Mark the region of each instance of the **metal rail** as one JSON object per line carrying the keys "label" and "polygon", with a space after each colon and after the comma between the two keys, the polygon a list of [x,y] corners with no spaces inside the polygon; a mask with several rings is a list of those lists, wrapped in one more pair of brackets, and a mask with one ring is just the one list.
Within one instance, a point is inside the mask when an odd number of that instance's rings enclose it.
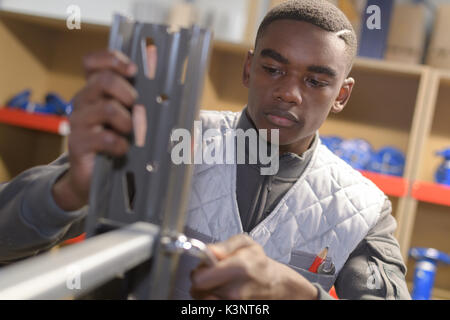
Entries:
{"label": "metal rail", "polygon": [[150,223],[138,222],[128,226],[93,237],[81,243],[61,248],[54,252],[49,252],[0,269],[0,300],[49,299],[69,299],[81,296],[148,260],[152,256],[155,241],[159,232],[159,227]]}

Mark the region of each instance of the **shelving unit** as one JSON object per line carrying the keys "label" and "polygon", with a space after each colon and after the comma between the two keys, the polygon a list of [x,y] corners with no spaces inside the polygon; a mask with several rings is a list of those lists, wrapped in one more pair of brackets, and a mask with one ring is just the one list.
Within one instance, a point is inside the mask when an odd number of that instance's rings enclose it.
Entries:
{"label": "shelving unit", "polygon": [[403,197],[407,195],[408,191],[408,182],[402,177],[393,176],[366,171],[360,171],[364,176],[374,182],[377,187],[381,189],[386,195],[393,197]]}
{"label": "shelving unit", "polygon": [[20,110],[13,109],[6,107],[2,107],[4,108],[0,108],[0,123],[31,129],[57,134],[63,136],[67,136],[70,132],[69,123],[67,118],[65,117],[53,115],[47,115],[34,113],[30,113]]}
{"label": "shelving unit", "polygon": [[[32,88],[32,101],[43,101],[46,94],[50,91],[58,92],[67,102],[84,84],[84,75],[81,65],[81,60],[83,56],[90,52],[98,50],[107,46],[108,27],[84,24],[82,30],[68,30],[63,20],[53,19],[0,11],[0,38],[5,49],[0,51],[0,68],[2,72],[0,79],[0,103],[4,103],[15,94],[26,88]],[[0,114],[0,181],[7,181],[26,169],[37,165],[46,164],[56,159],[66,148],[66,138],[58,132],[59,128],[67,132],[67,127],[63,119],[23,114],[14,118],[14,111],[1,108]],[[49,124],[58,128],[48,129]]]}
{"label": "shelving unit", "polygon": [[[450,119],[450,110],[449,106],[450,96],[450,72],[435,70],[430,77],[427,104],[421,120],[422,124],[422,135],[417,144],[416,167],[413,173],[414,182],[411,187],[411,194],[407,199],[409,211],[407,220],[403,221],[404,231],[404,237],[408,238],[407,247],[430,247],[449,253],[450,249],[449,235],[450,231],[450,187],[434,183],[434,174],[442,160],[434,153],[450,146],[450,127],[448,123]],[[449,296],[450,290],[450,267],[441,265],[438,269],[435,282],[435,296],[444,298]],[[410,271],[406,280],[412,281],[414,261],[410,258],[407,265]]]}
{"label": "shelving unit", "polygon": [[412,197],[420,201],[450,207],[450,186],[435,183],[416,181],[413,185],[412,193]]}
{"label": "shelving unit", "polygon": [[212,51],[210,65],[205,82],[203,97],[201,103],[202,108],[213,110],[228,110],[237,112],[242,110],[247,101],[247,90],[242,83],[242,69],[245,61],[246,53],[251,49],[251,45],[243,45],[220,42],[216,42]]}
{"label": "shelving unit", "polygon": [[[365,138],[377,149],[390,144],[405,152],[407,161],[403,177],[392,177],[365,171],[361,173],[370,179],[388,195],[393,204],[393,212],[398,222],[397,236],[405,258],[411,246],[432,247],[450,253],[449,233],[450,227],[450,191],[445,187],[434,184],[432,176],[440,161],[433,153],[450,145],[450,107],[450,73],[439,72],[429,67],[357,58],[351,75],[357,81],[348,105],[342,113],[330,116],[320,131],[323,135],[337,134],[343,138]],[[7,50],[0,51],[0,67],[4,76],[0,77],[0,103],[4,103],[14,94],[27,87],[33,89],[33,100],[40,101],[50,89],[69,101],[84,84],[85,78],[80,61],[87,53],[107,48],[109,28],[102,26],[83,24],[82,30],[67,30],[65,21],[0,11],[0,39]],[[65,149],[66,139],[55,130],[45,131],[7,120],[5,109],[0,109],[0,181],[8,180],[27,168],[52,161]],[[251,46],[216,41],[213,46],[210,67],[207,74],[201,105],[204,109],[241,111],[247,100],[247,91],[242,84],[242,69],[246,54]],[[450,269],[444,267],[439,269],[436,281],[438,297],[450,296]],[[412,280],[414,261],[410,260],[408,264],[408,281]],[[10,61],[20,61],[19,65]]]}
{"label": "shelving unit", "polygon": [[32,114],[21,110],[17,110],[4,107],[0,109],[0,173],[2,176],[0,181],[7,181],[27,168],[31,166],[42,164],[46,164],[57,158],[65,150],[66,141],[65,137],[69,134],[69,124],[67,118],[58,116],[36,114]]}

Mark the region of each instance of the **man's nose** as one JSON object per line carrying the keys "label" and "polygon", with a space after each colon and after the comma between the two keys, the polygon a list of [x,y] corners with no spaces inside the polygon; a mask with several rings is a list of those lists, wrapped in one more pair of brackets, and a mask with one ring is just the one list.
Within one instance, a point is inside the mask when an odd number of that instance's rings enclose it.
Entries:
{"label": "man's nose", "polygon": [[277,89],[274,93],[274,99],[290,104],[300,105],[302,102],[302,94],[299,81],[296,77],[289,77],[284,80]]}

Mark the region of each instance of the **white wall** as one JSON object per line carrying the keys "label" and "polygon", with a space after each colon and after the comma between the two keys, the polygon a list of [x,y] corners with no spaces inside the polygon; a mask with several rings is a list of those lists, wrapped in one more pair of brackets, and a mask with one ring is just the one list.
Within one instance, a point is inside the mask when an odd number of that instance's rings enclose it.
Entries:
{"label": "white wall", "polygon": [[50,0],[4,0],[0,3],[1,9],[20,13],[44,16],[52,18],[62,19],[64,20],[69,16],[66,12],[68,7],[71,5],[78,5],[81,10],[81,14],[82,22],[100,24],[111,24],[113,12],[119,12],[123,14],[130,15],[132,11],[132,6],[134,1],[126,0]]}
{"label": "white wall", "polygon": [[[70,5],[76,5],[80,7],[81,11],[81,23],[89,23],[105,25],[111,25],[113,13],[118,13],[149,22],[158,23],[162,23],[166,21],[170,7],[180,0],[63,0],[0,0],[0,9],[15,12],[66,20],[68,16],[67,9]],[[247,25],[247,15],[248,1],[255,1],[253,0],[194,0],[199,16],[199,23],[206,24],[208,14],[212,19],[212,26],[216,39],[224,40],[234,42],[242,42]]]}

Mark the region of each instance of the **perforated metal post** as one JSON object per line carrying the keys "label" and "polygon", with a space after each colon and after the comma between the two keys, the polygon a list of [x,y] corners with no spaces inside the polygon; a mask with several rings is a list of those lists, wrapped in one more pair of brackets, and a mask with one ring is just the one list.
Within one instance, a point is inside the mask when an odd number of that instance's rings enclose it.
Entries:
{"label": "perforated metal post", "polygon": [[[146,110],[147,129],[144,147],[136,146],[134,136],[130,137],[131,147],[127,154],[119,159],[101,155],[97,156],[91,188],[87,226],[88,238],[104,231],[139,221],[146,221],[160,226],[161,235],[172,235],[183,230],[185,220],[184,216],[188,203],[192,170],[191,165],[175,165],[170,159],[170,138],[172,130],[182,128],[192,131],[194,122],[198,113],[198,104],[209,57],[209,51],[212,37],[210,32],[195,26],[189,29],[181,29],[175,32],[170,31],[166,25],[146,24],[132,21],[122,16],[116,16],[110,34],[110,49],[122,51],[138,66],[138,73],[134,79],[130,79],[139,93],[137,104],[144,105]],[[158,243],[151,266],[138,287],[136,295],[140,298],[164,299],[170,297],[173,276],[177,267],[178,253],[166,253]],[[147,74],[146,50],[149,40],[157,47],[157,62],[156,73],[153,79]],[[187,60],[186,72],[184,69]]]}

